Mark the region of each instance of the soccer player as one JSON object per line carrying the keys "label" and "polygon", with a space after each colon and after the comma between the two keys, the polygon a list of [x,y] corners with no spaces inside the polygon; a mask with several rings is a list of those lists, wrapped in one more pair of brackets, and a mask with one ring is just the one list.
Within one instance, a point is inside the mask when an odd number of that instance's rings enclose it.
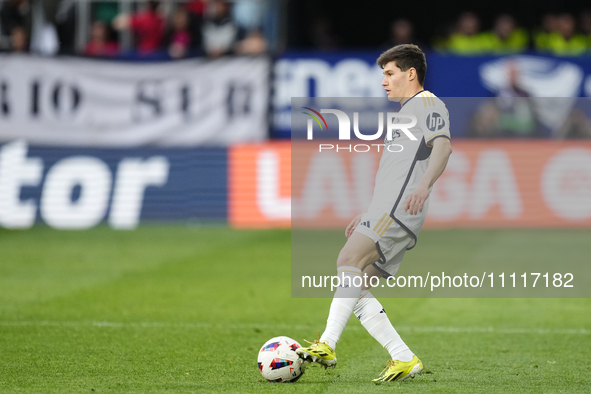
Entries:
{"label": "soccer player", "polygon": [[[401,130],[393,132],[390,141],[387,136],[376,177],[373,198],[367,210],[354,218],[344,231],[348,239],[337,258],[337,271],[342,283],[335,292],[329,313],[325,330],[319,339],[305,348],[297,349],[297,353],[306,360],[334,367],[337,361],[335,348],[351,314],[355,314],[371,335],[389,352],[392,359],[374,382],[403,380],[423,371],[423,364],[403,341],[389,320],[381,304],[372,295],[369,289],[358,285],[361,281],[355,278],[367,274],[368,278],[393,276],[397,272],[406,251],[416,246],[418,234],[425,220],[432,186],[444,171],[451,153],[448,110],[442,101],[423,88],[427,66],[424,54],[417,45],[405,44],[393,47],[381,54],[376,63],[383,69],[384,77],[382,83],[389,100],[401,103],[400,115],[416,116],[416,125],[407,128],[417,140],[412,139]],[[410,118],[402,116],[396,119],[401,123],[410,123]],[[403,150],[398,146],[393,149],[387,149],[392,144],[402,145]]]}

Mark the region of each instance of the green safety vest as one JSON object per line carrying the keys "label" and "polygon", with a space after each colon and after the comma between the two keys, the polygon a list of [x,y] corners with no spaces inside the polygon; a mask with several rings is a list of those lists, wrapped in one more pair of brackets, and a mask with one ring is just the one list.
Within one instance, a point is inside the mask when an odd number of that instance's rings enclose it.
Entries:
{"label": "green safety vest", "polygon": [[[583,35],[579,34],[574,35],[571,39],[567,40],[561,35],[555,32],[547,34],[545,41],[546,47],[545,51],[557,56],[574,56],[583,55],[590,50],[588,38]],[[536,40],[536,47],[538,43]]]}
{"label": "green safety vest", "polygon": [[507,54],[513,54],[522,52],[528,49],[529,38],[527,32],[523,29],[515,29],[506,40],[502,40],[498,35],[492,32],[483,33],[486,51],[487,52],[500,55]]}
{"label": "green safety vest", "polygon": [[482,54],[486,52],[486,44],[487,40],[485,35],[481,33],[470,36],[465,35],[456,33],[451,35],[447,43],[447,48],[450,53],[460,55],[477,55]]}

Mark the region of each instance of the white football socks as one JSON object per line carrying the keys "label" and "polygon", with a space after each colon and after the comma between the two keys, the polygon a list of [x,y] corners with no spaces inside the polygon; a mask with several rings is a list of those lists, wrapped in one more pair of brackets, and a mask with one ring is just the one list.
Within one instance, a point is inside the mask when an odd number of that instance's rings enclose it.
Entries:
{"label": "white football socks", "polygon": [[412,360],[414,354],[402,340],[400,336],[392,325],[379,301],[375,299],[369,290],[363,290],[353,312],[367,330],[389,353],[392,359],[407,362]]}
{"label": "white football socks", "polygon": [[337,267],[338,276],[342,279],[340,285],[335,292],[328,316],[326,328],[320,339],[322,341],[327,341],[330,347],[334,350],[347,323],[360,296],[362,287],[361,278],[362,273],[359,268],[348,266]]}

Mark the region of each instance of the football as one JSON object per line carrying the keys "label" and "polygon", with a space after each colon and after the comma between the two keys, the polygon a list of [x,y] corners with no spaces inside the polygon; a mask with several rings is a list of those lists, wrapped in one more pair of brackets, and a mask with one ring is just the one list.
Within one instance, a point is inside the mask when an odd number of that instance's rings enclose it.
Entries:
{"label": "football", "polygon": [[296,354],[295,350],[301,346],[298,342],[291,338],[284,336],[280,336],[268,340],[261,348],[258,354],[258,368],[263,377],[270,382],[295,382],[303,375],[305,368],[305,362]]}

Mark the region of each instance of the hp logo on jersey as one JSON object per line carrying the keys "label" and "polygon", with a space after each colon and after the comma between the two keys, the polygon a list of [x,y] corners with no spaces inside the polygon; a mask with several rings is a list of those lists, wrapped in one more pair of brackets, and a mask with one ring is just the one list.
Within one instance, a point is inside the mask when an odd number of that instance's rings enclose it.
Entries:
{"label": "hp logo on jersey", "polygon": [[431,113],[427,117],[426,121],[428,129],[433,132],[438,131],[444,128],[445,126],[445,122],[443,118],[439,113],[435,112]]}

